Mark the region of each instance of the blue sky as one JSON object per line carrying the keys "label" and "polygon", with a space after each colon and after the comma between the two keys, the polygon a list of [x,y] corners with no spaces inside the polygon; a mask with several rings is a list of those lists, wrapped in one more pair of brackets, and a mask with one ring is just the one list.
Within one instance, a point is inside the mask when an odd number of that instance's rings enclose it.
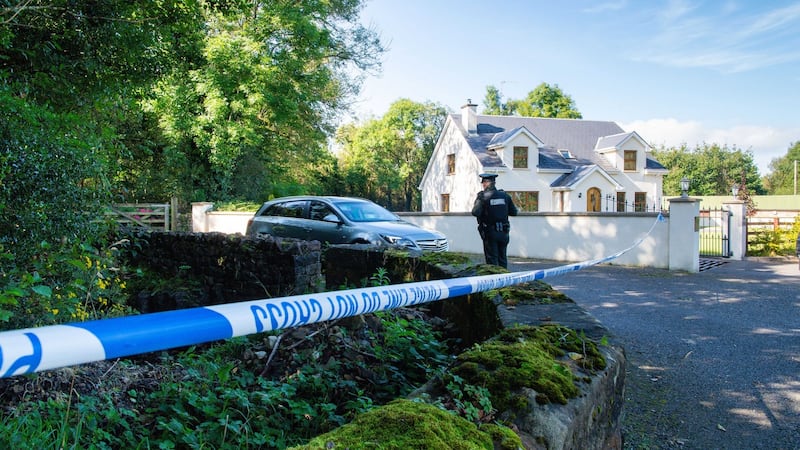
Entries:
{"label": "blue sky", "polygon": [[432,101],[456,111],[470,98],[481,108],[487,85],[495,85],[506,98],[521,99],[542,82],[557,86],[573,98],[584,119],[615,121],[627,131],[635,131],[652,144],[670,146],[715,143],[752,151],[761,175],[767,174],[770,160],[786,155],[790,144],[800,140],[800,1],[680,1],[575,0],[564,2],[529,0],[368,0],[361,21],[377,30],[388,47],[380,73],[367,78],[353,111],[357,117],[382,116],[392,102],[405,97],[418,102]]}

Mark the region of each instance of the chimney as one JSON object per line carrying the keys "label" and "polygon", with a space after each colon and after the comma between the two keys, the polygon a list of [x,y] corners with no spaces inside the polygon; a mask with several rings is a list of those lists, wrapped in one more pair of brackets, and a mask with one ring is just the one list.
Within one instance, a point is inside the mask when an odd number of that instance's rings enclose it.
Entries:
{"label": "chimney", "polygon": [[466,104],[461,107],[462,115],[462,125],[466,130],[468,134],[473,135],[477,134],[477,105],[472,103],[471,99],[468,99]]}

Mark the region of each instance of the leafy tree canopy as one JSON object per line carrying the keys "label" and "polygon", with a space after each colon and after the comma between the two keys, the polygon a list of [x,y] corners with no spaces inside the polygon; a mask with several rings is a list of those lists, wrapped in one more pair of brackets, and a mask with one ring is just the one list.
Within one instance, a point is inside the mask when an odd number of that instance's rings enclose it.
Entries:
{"label": "leafy tree canopy", "polygon": [[175,44],[188,23],[198,23],[194,2],[57,0],[49,1],[24,0],[0,3],[0,99],[2,115],[0,122],[0,216],[0,243],[11,243],[18,258],[34,251],[39,242],[91,236],[91,225],[95,224],[101,207],[111,202],[120,162],[127,156],[122,124],[137,110],[137,95],[181,54]]}
{"label": "leafy tree canopy", "polygon": [[786,155],[782,157],[776,158],[771,161],[769,167],[771,171],[764,179],[764,183],[769,193],[773,195],[791,195],[796,194],[796,171],[800,170],[797,167],[797,161],[800,161],[800,140],[790,145]]}
{"label": "leafy tree canopy", "polygon": [[400,99],[393,103],[385,115],[378,119],[371,119],[361,124],[347,124],[337,131],[337,143],[342,149],[340,156],[340,167],[343,173],[346,192],[371,199],[393,210],[418,210],[420,201],[418,187],[446,117],[446,108],[431,102],[417,103],[407,99]]}
{"label": "leafy tree canopy", "polygon": [[383,49],[376,35],[358,23],[361,0],[342,0],[326,2],[300,2],[281,0],[244,5],[238,9],[210,12],[207,19],[208,33],[204,40],[199,62],[184,70],[171,72],[160,81],[147,102],[147,110],[156,116],[169,143],[165,151],[168,158],[183,167],[180,185],[194,188],[185,194],[194,199],[205,198],[226,199],[236,197],[254,200],[271,196],[323,189],[317,181],[321,178],[320,167],[330,167],[331,159],[327,152],[327,137],[333,133],[335,119],[359,87],[358,71],[377,67],[379,54]]}
{"label": "leafy tree canopy", "polygon": [[375,32],[358,23],[363,0],[337,0],[321,2],[270,1],[148,0],[138,2],[79,0],[20,0],[0,4],[0,75],[9,95],[53,112],[76,114],[86,126],[81,133],[96,132],[98,136],[81,135],[89,141],[98,139],[102,169],[118,201],[157,201],[176,194],[186,200],[239,198],[254,199],[306,190],[324,189],[335,160],[327,149],[327,138],[333,134],[335,119],[359,90],[362,74],[377,68],[383,47]]}
{"label": "leafy tree canopy", "polygon": [[683,177],[687,177],[691,180],[690,195],[730,195],[734,183],[744,187],[752,194],[765,194],[751,151],[744,151],[735,147],[721,146],[717,144],[702,144],[690,150],[685,144],[677,148],[658,148],[653,151],[653,157],[671,171],[663,178],[663,192],[665,196],[680,195],[680,181]]}
{"label": "leafy tree canopy", "polygon": [[304,192],[329,192],[342,187],[336,178],[337,162],[326,146],[337,116],[358,91],[363,73],[377,68],[383,47],[375,33],[358,22],[363,0],[333,0],[325,2],[180,0],[107,1],[83,0],[13,0],[0,3],[0,116],[0,244],[89,236],[85,220],[113,201],[163,201],[174,195],[185,201],[237,199],[262,201],[270,196]]}
{"label": "leafy tree canopy", "polygon": [[529,117],[566,118],[579,119],[583,117],[577,109],[575,103],[570,96],[566,94],[556,85],[550,85],[546,83],[542,83],[533,90],[529,92],[526,98],[517,100],[511,99],[504,103],[502,99],[502,95],[496,87],[487,85],[487,92],[484,98],[484,114],[497,115],[517,115]]}

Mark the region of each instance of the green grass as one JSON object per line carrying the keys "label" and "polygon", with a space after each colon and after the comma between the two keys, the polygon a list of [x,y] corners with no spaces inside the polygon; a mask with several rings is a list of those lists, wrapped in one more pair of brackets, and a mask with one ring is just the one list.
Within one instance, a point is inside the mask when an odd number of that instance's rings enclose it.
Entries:
{"label": "green grass", "polygon": [[700,230],[700,254],[706,256],[724,256],[722,253],[722,240],[723,236],[722,233]]}

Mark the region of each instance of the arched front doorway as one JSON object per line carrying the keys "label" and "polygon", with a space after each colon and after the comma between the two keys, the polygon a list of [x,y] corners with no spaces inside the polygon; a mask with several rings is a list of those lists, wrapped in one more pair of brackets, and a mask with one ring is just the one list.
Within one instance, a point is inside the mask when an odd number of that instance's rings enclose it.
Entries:
{"label": "arched front doorway", "polygon": [[587,190],[587,211],[592,212],[597,212],[601,211],[601,192],[599,188],[593,187]]}

